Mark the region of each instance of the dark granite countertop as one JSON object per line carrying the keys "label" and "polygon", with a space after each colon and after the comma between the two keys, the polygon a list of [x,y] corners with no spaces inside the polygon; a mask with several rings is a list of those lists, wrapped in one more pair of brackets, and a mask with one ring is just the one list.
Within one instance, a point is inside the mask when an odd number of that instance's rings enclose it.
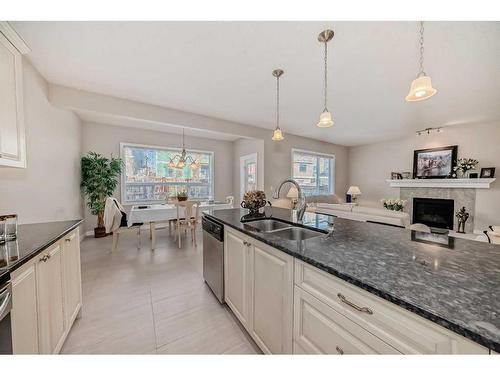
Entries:
{"label": "dark granite countertop", "polygon": [[0,274],[13,271],[64,236],[83,222],[83,220],[75,220],[54,222],[18,225],[18,231],[17,240],[6,242],[0,245]]}
{"label": "dark granite countertop", "polygon": [[[269,233],[263,233],[240,221],[252,219],[247,210],[239,209],[216,210],[207,215],[227,225],[383,298],[455,332],[500,353],[500,246],[441,235],[427,234],[379,224],[355,221],[314,213],[306,213],[302,225],[324,231],[334,221],[335,232],[332,238],[321,236],[301,241],[288,241]],[[272,218],[295,223],[295,214],[290,210],[266,207],[265,212],[256,218]]]}

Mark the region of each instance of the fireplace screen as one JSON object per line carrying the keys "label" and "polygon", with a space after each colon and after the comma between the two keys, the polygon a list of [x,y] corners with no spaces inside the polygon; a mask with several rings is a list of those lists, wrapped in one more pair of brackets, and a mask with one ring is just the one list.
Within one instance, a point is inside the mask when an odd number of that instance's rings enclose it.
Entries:
{"label": "fireplace screen", "polygon": [[453,230],[454,214],[454,201],[451,199],[441,199],[419,198],[413,198],[413,223],[421,223],[429,226],[430,227],[448,229]]}

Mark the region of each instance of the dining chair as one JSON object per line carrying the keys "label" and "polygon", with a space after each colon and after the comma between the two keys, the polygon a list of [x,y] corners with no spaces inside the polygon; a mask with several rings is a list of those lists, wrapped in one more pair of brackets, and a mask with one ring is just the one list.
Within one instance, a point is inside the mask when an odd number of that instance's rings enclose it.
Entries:
{"label": "dining chair", "polygon": [[[197,223],[199,219],[200,211],[200,201],[187,201],[176,202],[177,213],[176,226],[178,241],[179,248],[181,248],[181,243],[182,231],[186,232],[189,227],[191,232],[192,242],[197,247],[196,237],[196,233]],[[183,213],[184,217],[181,217]]]}

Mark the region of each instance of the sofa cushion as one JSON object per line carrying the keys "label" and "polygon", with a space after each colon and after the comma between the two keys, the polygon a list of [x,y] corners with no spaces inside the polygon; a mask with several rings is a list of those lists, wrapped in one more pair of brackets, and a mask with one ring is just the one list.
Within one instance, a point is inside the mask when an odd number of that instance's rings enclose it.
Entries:
{"label": "sofa cushion", "polygon": [[381,216],[389,217],[402,218],[406,218],[409,214],[404,212],[398,211],[394,211],[383,208],[368,207],[358,206],[354,206],[352,212],[367,214]]}
{"label": "sofa cushion", "polygon": [[352,210],[352,205],[335,204],[327,203],[317,203],[316,206],[317,208],[334,210],[351,212]]}
{"label": "sofa cushion", "polygon": [[322,203],[337,204],[341,203],[341,201],[335,194],[332,194],[328,195],[314,195],[306,197],[306,202],[309,203]]}

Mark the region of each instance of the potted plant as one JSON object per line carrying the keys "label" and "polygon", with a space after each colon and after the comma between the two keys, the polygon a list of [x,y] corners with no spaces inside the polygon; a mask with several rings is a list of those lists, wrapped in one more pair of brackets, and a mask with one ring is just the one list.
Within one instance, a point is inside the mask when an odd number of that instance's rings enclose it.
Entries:
{"label": "potted plant", "polygon": [[83,193],[88,199],[87,204],[92,215],[97,215],[97,226],[94,230],[94,234],[96,238],[105,237],[106,235],[104,220],[104,211],[106,198],[112,195],[118,184],[118,180],[123,168],[123,161],[119,158],[107,158],[95,152],[90,152],[81,158],[81,186]]}
{"label": "potted plant", "polygon": [[181,191],[177,193],[177,200],[180,201],[186,201],[188,199],[188,195],[187,191],[183,190],[185,191]]}

